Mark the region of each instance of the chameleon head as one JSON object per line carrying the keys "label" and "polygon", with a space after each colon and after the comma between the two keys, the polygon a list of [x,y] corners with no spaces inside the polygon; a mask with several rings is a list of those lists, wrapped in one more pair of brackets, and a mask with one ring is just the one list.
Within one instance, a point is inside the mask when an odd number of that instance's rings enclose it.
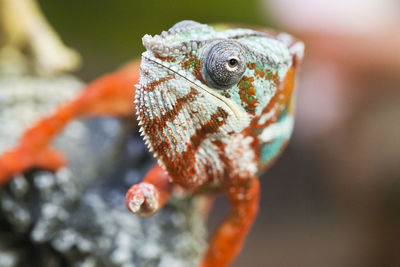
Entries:
{"label": "chameleon head", "polygon": [[135,103],[141,130],[150,149],[155,155],[159,163],[177,182],[186,187],[194,186],[221,175],[225,171],[221,158],[220,143],[227,143],[247,128],[256,120],[260,118],[294,62],[302,57],[303,48],[302,43],[296,42],[287,34],[275,34],[249,29],[221,27],[213,27],[192,21],[183,21],[176,24],[166,32],[154,36],[146,35],[142,39],[146,50],[142,55],[140,82],[137,86]]}

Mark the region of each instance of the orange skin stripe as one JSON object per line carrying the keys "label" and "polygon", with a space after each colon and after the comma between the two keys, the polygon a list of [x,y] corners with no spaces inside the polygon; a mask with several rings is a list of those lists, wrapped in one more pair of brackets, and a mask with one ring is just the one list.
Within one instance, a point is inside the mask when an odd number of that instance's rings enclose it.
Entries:
{"label": "orange skin stripe", "polygon": [[[194,88],[191,88],[191,91],[186,95],[182,97],[177,99],[175,104],[172,109],[168,111],[159,118],[160,117],[158,117],[152,120],[154,121],[150,121],[147,123],[151,125],[155,125],[158,127],[158,131],[162,131],[168,121],[173,121],[175,118],[179,113],[185,104],[188,103],[192,102],[198,93]],[[160,81],[162,80],[161,78]],[[147,86],[146,89],[147,91]]]}
{"label": "orange skin stripe", "polygon": [[21,173],[35,167],[38,167],[46,169],[55,170],[65,165],[65,160],[62,155],[50,147],[50,143],[57,133],[61,131],[70,120],[80,117],[110,115],[119,115],[128,116],[132,114],[134,110],[133,100],[135,92],[134,84],[138,82],[139,78],[139,61],[135,61],[113,73],[105,75],[89,84],[85,88],[77,98],[61,107],[53,114],[41,120],[28,130],[24,134],[16,147],[3,153],[0,157],[0,184],[7,182],[17,173]]}
{"label": "orange skin stripe", "polygon": [[279,106],[285,105],[283,106],[287,107],[290,111],[292,102],[291,103],[294,86],[295,70],[293,66],[288,70],[288,71],[281,87],[280,91],[280,95],[276,101]]}
{"label": "orange skin stripe", "polygon": [[146,90],[147,91],[151,92],[152,91],[158,86],[163,83],[174,78],[174,75],[171,75],[164,77],[156,81],[152,82],[151,82],[145,86]]}
{"label": "orange skin stripe", "polygon": [[[288,71],[284,80],[279,89],[272,99],[271,100],[268,105],[262,113],[262,114],[267,113],[275,107],[275,104],[277,107],[284,106],[289,106],[294,86],[294,69],[292,66]],[[278,117],[280,110],[278,107],[275,111],[275,115],[277,115],[273,117]],[[270,122],[267,121],[268,124],[264,124],[263,127],[267,126]]]}

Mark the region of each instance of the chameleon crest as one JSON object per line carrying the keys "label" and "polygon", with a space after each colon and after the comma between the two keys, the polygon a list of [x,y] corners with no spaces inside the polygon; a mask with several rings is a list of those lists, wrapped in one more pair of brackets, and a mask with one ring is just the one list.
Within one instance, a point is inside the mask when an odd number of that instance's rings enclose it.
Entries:
{"label": "chameleon crest", "polygon": [[297,62],[301,59],[304,47],[302,43],[295,40],[288,34],[275,34],[263,30],[221,27],[214,27],[192,21],[181,21],[167,31],[155,36],[145,35],[142,40],[146,50],[142,55],[140,82],[137,86],[135,101],[139,123],[146,142],[155,155],[160,165],[165,169],[175,182],[187,188],[193,188],[203,184],[213,182],[218,185],[230,176],[253,177],[277,155],[290,136],[293,124],[292,100],[293,76]]}

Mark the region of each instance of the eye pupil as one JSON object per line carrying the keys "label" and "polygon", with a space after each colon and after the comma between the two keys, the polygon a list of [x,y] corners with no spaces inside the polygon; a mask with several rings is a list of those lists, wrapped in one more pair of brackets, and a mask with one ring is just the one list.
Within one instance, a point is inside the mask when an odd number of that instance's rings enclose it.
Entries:
{"label": "eye pupil", "polygon": [[246,69],[246,50],[238,41],[232,40],[216,40],[207,46],[206,50],[202,54],[202,74],[205,81],[209,87],[217,89],[227,89],[238,83]]}
{"label": "eye pupil", "polygon": [[229,65],[232,67],[236,66],[238,63],[239,62],[235,59],[233,58],[229,60]]}

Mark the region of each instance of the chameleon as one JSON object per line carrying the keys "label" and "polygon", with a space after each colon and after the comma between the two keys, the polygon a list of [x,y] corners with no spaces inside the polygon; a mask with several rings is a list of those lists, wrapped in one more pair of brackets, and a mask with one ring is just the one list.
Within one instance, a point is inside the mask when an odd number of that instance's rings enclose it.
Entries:
{"label": "chameleon", "polygon": [[214,234],[199,266],[205,267],[229,265],[239,253],[256,217],[259,206],[260,187],[258,176],[269,168],[286,146],[291,135],[294,122],[294,90],[295,74],[303,58],[304,44],[289,34],[258,28],[247,28],[221,24],[213,26],[185,19],[158,35],[146,35],[141,39],[146,50],[142,55],[140,63],[136,61],[113,73],[104,76],[89,84],[82,94],[36,124],[23,135],[18,146],[0,155],[0,184],[10,180],[13,174],[35,167],[57,169],[65,164],[64,157],[50,146],[50,140],[74,117],[112,115],[129,115],[132,111],[133,98],[139,129],[149,149],[158,162],[145,176],[141,182],[132,186],[126,194],[126,206],[131,212],[143,217],[151,216],[161,209],[168,200],[174,189],[178,187],[192,194],[225,194],[231,205],[231,210]]}

